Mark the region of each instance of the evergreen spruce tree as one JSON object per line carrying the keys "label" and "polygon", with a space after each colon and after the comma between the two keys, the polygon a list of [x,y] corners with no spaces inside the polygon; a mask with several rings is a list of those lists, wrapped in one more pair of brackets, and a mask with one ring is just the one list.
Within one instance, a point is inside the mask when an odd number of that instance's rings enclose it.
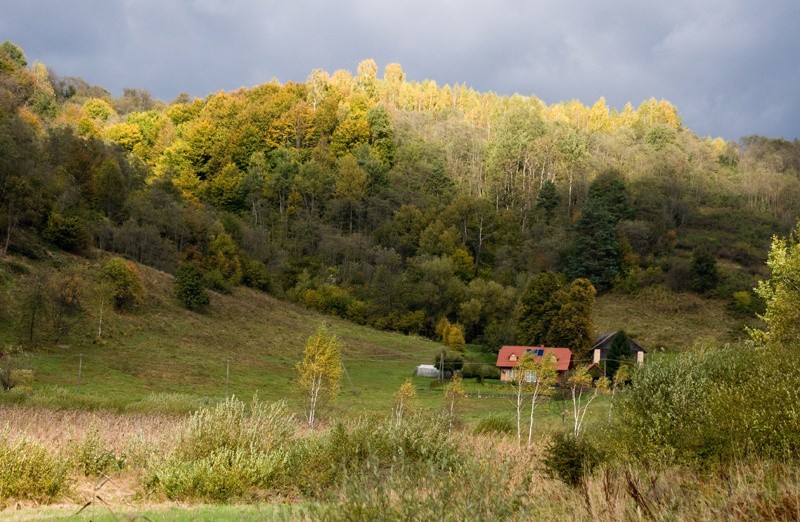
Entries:
{"label": "evergreen spruce tree", "polygon": [[545,213],[547,224],[552,220],[555,210],[561,201],[555,183],[550,180],[546,180],[542,185],[537,198],[536,207],[543,210]]}
{"label": "evergreen spruce tree", "polygon": [[574,239],[566,269],[569,278],[585,277],[591,280],[596,289],[601,291],[609,289],[622,269],[620,244],[616,234],[616,226],[621,220],[633,217],[633,215],[625,185],[619,174],[614,171],[607,171],[594,180],[589,188],[587,202],[575,227],[576,235]]}
{"label": "evergreen spruce tree", "polygon": [[576,236],[572,246],[567,264],[567,276],[572,279],[579,278],[589,278],[596,289],[605,290],[610,288],[621,269],[620,250],[615,231],[616,223],[612,214],[598,201],[589,201],[584,208],[581,216],[576,224]]}
{"label": "evergreen spruce tree", "polygon": [[615,376],[619,367],[624,363],[620,362],[631,358],[630,339],[624,331],[620,331],[614,337],[606,357],[606,376]]}
{"label": "evergreen spruce tree", "polygon": [[704,293],[714,289],[719,282],[719,275],[716,264],[716,260],[712,254],[705,248],[699,248],[694,250],[692,259],[691,270],[691,278],[690,285],[691,289],[697,292]]}

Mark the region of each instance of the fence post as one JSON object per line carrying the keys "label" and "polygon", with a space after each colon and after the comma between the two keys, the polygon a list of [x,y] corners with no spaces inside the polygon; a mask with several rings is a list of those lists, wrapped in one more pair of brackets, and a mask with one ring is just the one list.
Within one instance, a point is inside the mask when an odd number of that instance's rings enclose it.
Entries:
{"label": "fence post", "polygon": [[79,354],[79,363],[78,384],[78,392],[80,393],[81,389],[82,379],[82,367],[83,353]]}
{"label": "fence post", "polygon": [[229,363],[229,359],[227,359],[226,364],[226,379],[225,384],[226,396],[226,400],[229,396],[229,368],[230,364]]}

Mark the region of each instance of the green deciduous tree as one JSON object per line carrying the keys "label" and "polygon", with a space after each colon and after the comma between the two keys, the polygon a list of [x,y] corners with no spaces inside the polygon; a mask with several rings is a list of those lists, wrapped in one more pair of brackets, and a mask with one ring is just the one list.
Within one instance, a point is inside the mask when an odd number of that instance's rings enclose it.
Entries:
{"label": "green deciduous tree", "polygon": [[800,239],[800,224],[788,238],[773,238],[767,264],[772,273],[768,280],[760,282],[755,290],[758,296],[765,300],[766,308],[764,314],[760,316],[765,324],[764,330],[754,329],[750,330],[751,337],[759,344],[780,347],[800,347]]}
{"label": "green deciduous tree", "polygon": [[7,40],[0,44],[0,52],[4,53],[19,67],[23,67],[27,66],[27,60],[23,50],[12,42]]}
{"label": "green deciduous tree", "polygon": [[434,366],[445,374],[453,374],[456,372],[461,370],[464,364],[463,354],[457,351],[447,350],[443,348],[441,352],[434,357]]}
{"label": "green deciduous tree", "polygon": [[558,295],[565,282],[564,276],[553,272],[543,272],[531,279],[522,295],[518,322],[517,335],[518,342],[525,345],[539,345],[544,344],[553,321],[562,305],[559,301]]}
{"label": "green deciduous tree", "polygon": [[[592,388],[592,377],[588,370],[588,366],[579,366],[574,369],[567,382],[571,394],[573,409],[573,435],[576,439],[579,438],[581,431],[584,426],[585,415],[590,405],[599,394],[607,392],[609,388],[609,380],[605,377],[601,377]],[[583,402],[583,395],[592,389],[587,400]]]}
{"label": "green deciduous tree", "polygon": [[562,303],[551,324],[546,339],[547,344],[551,346],[571,347],[578,359],[588,358],[588,350],[592,346],[594,338],[594,329],[592,319],[596,291],[589,280],[581,278],[574,281],[567,287],[561,290],[556,298]]}
{"label": "green deciduous tree", "polygon": [[[514,374],[517,379],[524,379],[525,392],[530,394],[529,427],[527,443],[531,445],[534,422],[534,411],[543,396],[550,394],[550,389],[557,381],[557,359],[551,353],[536,357],[526,354],[518,367],[519,372],[525,375]],[[521,404],[518,394],[518,443],[520,442],[519,425],[520,410]],[[518,382],[518,393],[522,391],[523,383]]]}
{"label": "green deciduous tree", "polygon": [[134,263],[120,258],[113,258],[105,264],[102,272],[103,278],[107,282],[113,304],[117,310],[128,310],[141,303],[144,299],[146,292],[141,276],[138,269]]}
{"label": "green deciduous tree", "polygon": [[367,194],[368,184],[369,179],[367,174],[359,165],[355,158],[351,155],[347,155],[340,159],[338,166],[339,173],[335,185],[335,193],[336,197],[344,201],[348,211],[349,221],[349,231],[352,232],[354,214]]}
{"label": "green deciduous tree", "polygon": [[450,383],[446,387],[444,395],[446,412],[448,417],[449,430],[452,431],[453,425],[456,419],[456,415],[460,405],[466,397],[466,392],[461,375],[457,374],[451,379]]}
{"label": "green deciduous tree", "polygon": [[322,402],[333,397],[338,393],[342,373],[341,346],[338,337],[328,332],[326,326],[322,326],[308,339],[304,352],[304,359],[295,366],[298,376],[297,381],[303,402],[307,424],[310,429],[314,429],[317,419],[318,410]]}

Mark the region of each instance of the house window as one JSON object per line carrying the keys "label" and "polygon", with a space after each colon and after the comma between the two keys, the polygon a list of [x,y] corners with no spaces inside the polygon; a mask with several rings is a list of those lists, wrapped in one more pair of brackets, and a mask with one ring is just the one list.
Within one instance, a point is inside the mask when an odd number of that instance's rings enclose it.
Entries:
{"label": "house window", "polygon": [[544,355],[544,350],[542,349],[538,349],[535,351],[535,355],[540,357]]}
{"label": "house window", "polygon": [[535,383],[536,381],[536,375],[534,371],[528,370],[527,372],[526,370],[525,378],[526,382],[531,383]]}

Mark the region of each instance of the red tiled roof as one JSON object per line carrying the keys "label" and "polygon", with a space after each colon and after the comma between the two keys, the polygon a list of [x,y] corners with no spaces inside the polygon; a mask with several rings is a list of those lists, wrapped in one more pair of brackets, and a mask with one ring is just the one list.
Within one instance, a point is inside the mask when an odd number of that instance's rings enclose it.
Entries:
{"label": "red tiled roof", "polygon": [[500,368],[512,368],[517,366],[519,358],[528,351],[544,350],[544,354],[553,354],[557,360],[557,371],[567,371],[570,367],[572,353],[569,348],[537,346],[539,347],[523,346],[504,346],[499,350],[496,366]]}

